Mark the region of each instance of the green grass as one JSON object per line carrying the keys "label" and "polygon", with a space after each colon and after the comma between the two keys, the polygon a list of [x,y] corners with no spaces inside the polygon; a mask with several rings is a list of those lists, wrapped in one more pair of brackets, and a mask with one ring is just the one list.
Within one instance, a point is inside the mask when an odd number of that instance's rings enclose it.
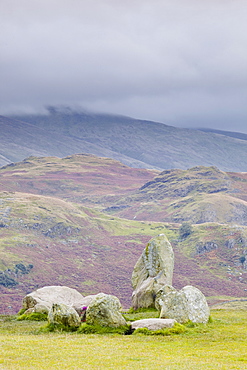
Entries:
{"label": "green grass", "polygon": [[19,315],[17,318],[18,321],[26,320],[35,321],[46,321],[47,319],[47,314],[44,313],[34,312],[33,313],[27,314],[24,313]]}
{"label": "green grass", "polygon": [[130,322],[143,319],[150,318],[159,318],[159,312],[154,308],[142,308],[135,310],[132,308],[131,308],[126,312],[125,312],[123,316],[127,322]]}
{"label": "green grass", "polygon": [[104,327],[96,325],[90,325],[86,323],[82,323],[79,329],[78,328],[78,333],[83,334],[117,334],[126,335],[131,334],[131,329],[130,325],[122,326],[117,328],[109,327]]}
{"label": "green grass", "polygon": [[86,334],[53,332],[55,333],[40,333],[39,329],[44,325],[42,322],[18,321],[8,317],[1,317],[0,322],[0,340],[1,346],[0,369],[8,370],[37,369],[43,370],[54,369],[143,369],[190,370],[219,369],[247,369],[247,355],[246,350],[247,332],[246,311],[212,310],[211,315],[213,320],[207,325],[195,325],[187,326],[185,331],[180,334],[164,336],[160,335],[152,335]]}

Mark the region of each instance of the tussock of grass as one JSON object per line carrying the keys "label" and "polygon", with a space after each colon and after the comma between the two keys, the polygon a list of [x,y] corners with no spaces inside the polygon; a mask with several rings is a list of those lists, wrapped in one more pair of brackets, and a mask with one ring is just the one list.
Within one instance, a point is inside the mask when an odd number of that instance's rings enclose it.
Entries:
{"label": "tussock of grass", "polygon": [[61,324],[57,324],[47,323],[47,324],[39,329],[40,334],[41,333],[58,332],[74,332],[78,329],[77,328],[72,327]]}
{"label": "tussock of grass", "polygon": [[37,321],[46,321],[47,319],[47,314],[43,313],[33,312],[34,313],[26,314],[24,313],[18,316],[17,315],[17,320],[20,321],[24,320]]}
{"label": "tussock of grass", "polygon": [[80,327],[77,332],[81,334],[116,334],[127,335],[131,334],[131,327],[130,325],[122,326],[116,328],[110,327],[104,327],[97,325],[91,325],[84,323],[80,326]]}
{"label": "tussock of grass", "polygon": [[25,308],[21,308],[17,314],[19,316],[20,316],[25,313],[26,309]]}
{"label": "tussock of grass", "polygon": [[158,311],[154,308],[139,308],[135,310],[132,306],[128,311],[127,313],[133,314],[134,313],[145,313],[152,312],[156,312]]}

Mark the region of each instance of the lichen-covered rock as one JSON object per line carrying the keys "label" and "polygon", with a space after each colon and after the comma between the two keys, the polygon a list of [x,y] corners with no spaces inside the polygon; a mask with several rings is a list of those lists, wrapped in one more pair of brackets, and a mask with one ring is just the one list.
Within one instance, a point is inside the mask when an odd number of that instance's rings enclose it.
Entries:
{"label": "lichen-covered rock", "polygon": [[137,288],[132,294],[132,305],[134,309],[143,308],[154,308],[155,306],[155,300],[156,294],[162,287],[164,283],[164,277],[162,273],[160,277],[154,277],[156,278],[149,277],[139,286]]}
{"label": "lichen-covered rock", "polygon": [[114,296],[102,293],[98,293],[89,305],[87,309],[87,315],[86,321],[88,324],[104,326],[115,327],[123,326],[127,324],[120,311],[122,310],[121,304],[118,298]]}
{"label": "lichen-covered rock", "polygon": [[71,307],[64,304],[53,304],[48,314],[48,322],[49,324],[58,325],[62,325],[71,329],[75,328],[75,329],[79,327],[81,323],[80,317],[79,316],[75,309]]}
{"label": "lichen-covered rock", "polygon": [[184,323],[188,321],[189,321],[188,311],[186,299],[185,294],[179,291],[173,291],[161,297],[163,302],[159,301],[159,303],[161,307],[160,318],[172,318],[176,320],[180,323]]}
{"label": "lichen-covered rock", "polygon": [[192,286],[186,286],[179,291],[173,290],[167,294],[164,294],[159,297],[159,304],[161,308],[160,318],[172,318],[176,320],[180,323],[184,323],[190,320],[195,323],[207,323],[209,318],[210,312],[206,299],[202,292],[198,289]]}
{"label": "lichen-covered rock", "polygon": [[83,306],[83,301],[84,297],[77,290],[64,286],[46,286],[35,291],[25,296],[23,300],[23,308],[26,309],[26,312],[41,312],[36,310],[36,305],[38,310],[42,308],[42,312],[48,313],[51,308],[53,303],[60,303],[65,304],[69,306],[74,306],[76,307]]}
{"label": "lichen-covered rock", "polygon": [[206,298],[200,290],[195,287],[191,286],[186,286],[180,290],[185,294],[188,307],[188,312],[189,320],[190,320],[195,323],[207,323],[210,315],[210,310],[206,300]]}
{"label": "lichen-covered rock", "polygon": [[163,285],[156,294],[155,303],[155,308],[159,311],[161,311],[161,307],[163,302],[163,297],[169,293],[172,292],[176,292],[177,290],[173,287],[170,285]]}
{"label": "lichen-covered rock", "polygon": [[154,318],[151,318],[147,319],[137,320],[131,323],[131,328],[133,329],[146,328],[150,330],[157,330],[165,328],[169,328],[173,327],[176,322],[176,320],[172,319],[166,319]]}
{"label": "lichen-covered rock", "polygon": [[142,253],[135,266],[132,275],[132,285],[134,290],[132,296],[132,305],[135,309],[143,307],[154,307],[155,298],[158,291],[163,285],[172,284],[173,271],[174,267],[174,255],[172,247],[165,234],[161,234],[151,239]]}

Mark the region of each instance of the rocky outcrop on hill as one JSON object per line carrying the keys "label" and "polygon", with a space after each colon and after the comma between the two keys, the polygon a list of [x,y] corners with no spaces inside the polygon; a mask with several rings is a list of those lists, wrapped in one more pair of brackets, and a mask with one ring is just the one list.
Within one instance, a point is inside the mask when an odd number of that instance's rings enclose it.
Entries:
{"label": "rocky outcrop on hill", "polygon": [[206,244],[200,243],[197,245],[196,246],[196,250],[197,254],[202,254],[207,253],[213,250],[218,249],[218,245],[214,242],[210,242],[212,241],[208,242],[204,243]]}
{"label": "rocky outcrop on hill", "polygon": [[9,268],[1,272],[0,273],[0,285],[4,286],[5,287],[12,287],[18,285],[18,278],[19,278],[26,274],[29,274],[33,267],[32,263],[25,266],[25,265],[21,263],[17,263],[14,267],[15,268],[11,269]]}
{"label": "rocky outcrop on hill", "polygon": [[161,287],[167,284],[171,285],[172,281],[174,264],[174,255],[172,247],[165,234],[161,234],[150,240],[136,264],[132,274],[132,285],[134,290],[132,296],[132,300],[133,308],[150,307],[154,307],[155,298],[156,294]]}
{"label": "rocky outcrop on hill", "polygon": [[151,181],[142,186],[136,196],[147,200],[151,197],[159,200],[168,197],[179,197],[183,198],[193,193],[194,194],[205,193],[210,194],[230,191],[231,183],[229,175],[215,167],[208,167],[198,166],[188,169],[190,170],[184,170],[176,169],[166,170],[162,172]]}
{"label": "rocky outcrop on hill", "polygon": [[102,293],[98,293],[95,297],[92,302],[88,305],[86,316],[86,320],[87,324],[104,326],[115,327],[123,326],[127,324],[121,313],[121,308],[122,310],[121,304],[118,298],[114,296]]}

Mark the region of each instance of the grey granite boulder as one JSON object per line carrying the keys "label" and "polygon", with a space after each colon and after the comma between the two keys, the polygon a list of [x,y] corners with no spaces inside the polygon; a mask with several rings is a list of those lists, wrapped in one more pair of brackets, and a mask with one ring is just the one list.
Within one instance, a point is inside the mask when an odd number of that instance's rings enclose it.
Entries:
{"label": "grey granite boulder", "polygon": [[146,247],[143,251],[134,268],[132,275],[132,285],[134,290],[132,296],[132,305],[134,309],[145,307],[145,308],[154,307],[156,294],[162,286],[169,284],[170,286],[172,282],[174,263],[174,255],[172,247],[166,236],[164,234],[160,234],[149,241]]}
{"label": "grey granite boulder", "polygon": [[64,304],[53,304],[48,314],[48,322],[49,324],[58,325],[62,325],[72,329],[75,329],[79,327],[81,323],[80,317],[79,316],[75,309],[70,306],[68,306]]}
{"label": "grey granite boulder", "polygon": [[161,309],[160,314],[160,318],[172,318],[176,320],[180,323],[184,323],[190,320],[195,323],[207,323],[209,318],[210,312],[206,299],[202,292],[198,289],[192,286],[186,286],[179,291],[173,290],[167,294],[161,295],[158,298]]}
{"label": "grey granite boulder", "polygon": [[133,329],[146,328],[150,330],[156,330],[173,327],[176,322],[176,320],[172,319],[166,319],[154,318],[150,318],[148,319],[144,319],[135,321],[131,323],[131,328]]}
{"label": "grey granite boulder", "polygon": [[89,305],[87,309],[86,317],[86,321],[88,324],[104,326],[115,327],[123,326],[127,324],[124,318],[121,313],[122,308],[119,300],[116,296],[109,295],[102,293],[98,293]]}
{"label": "grey granite boulder", "polygon": [[46,286],[39,289],[25,296],[23,300],[23,308],[26,309],[26,313],[35,312],[39,312],[48,313],[51,308],[53,303],[60,303],[65,304],[69,306],[80,307],[84,305],[84,298],[77,290],[64,286]]}

